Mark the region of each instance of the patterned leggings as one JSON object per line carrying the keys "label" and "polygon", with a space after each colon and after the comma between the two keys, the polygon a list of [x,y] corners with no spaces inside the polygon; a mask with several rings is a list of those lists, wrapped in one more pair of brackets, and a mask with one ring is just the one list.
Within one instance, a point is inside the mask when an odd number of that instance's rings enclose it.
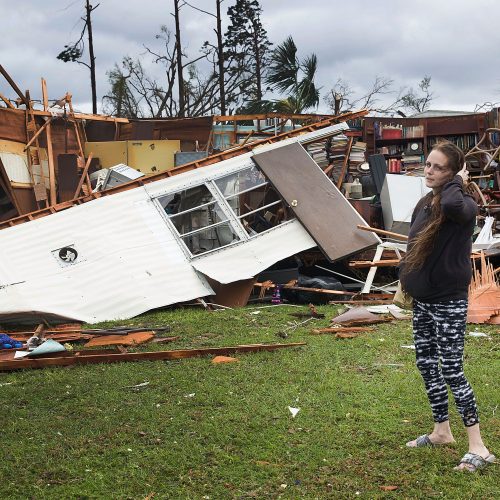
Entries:
{"label": "patterned leggings", "polygon": [[466,427],[476,425],[479,421],[475,399],[472,389],[465,377],[463,370],[463,357],[467,310],[467,300],[455,300],[446,302],[431,304],[414,301],[413,318],[413,329],[416,352],[416,364],[423,378],[435,422],[444,422],[449,419],[448,410],[448,396],[447,385],[449,385],[459,412]]}

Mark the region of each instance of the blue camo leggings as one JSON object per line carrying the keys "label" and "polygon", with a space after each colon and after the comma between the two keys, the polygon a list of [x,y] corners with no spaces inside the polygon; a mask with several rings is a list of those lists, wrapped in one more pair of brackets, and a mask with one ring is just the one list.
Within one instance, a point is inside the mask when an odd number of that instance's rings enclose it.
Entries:
{"label": "blue camo leggings", "polygon": [[413,318],[413,329],[416,352],[416,364],[423,378],[435,422],[444,422],[449,419],[448,410],[448,396],[447,385],[449,386],[454,397],[457,408],[466,427],[477,424],[479,420],[474,393],[463,372],[463,361],[464,341],[468,303],[467,300],[455,300],[432,304],[414,301]]}

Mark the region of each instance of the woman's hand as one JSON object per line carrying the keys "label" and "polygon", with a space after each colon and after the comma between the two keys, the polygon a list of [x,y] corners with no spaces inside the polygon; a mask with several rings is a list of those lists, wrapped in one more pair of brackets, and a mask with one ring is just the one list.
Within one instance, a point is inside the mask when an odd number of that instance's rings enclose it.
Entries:
{"label": "woman's hand", "polygon": [[467,169],[466,163],[464,163],[463,168],[459,171],[458,171],[456,175],[459,175],[462,179],[464,184],[469,181],[469,173]]}

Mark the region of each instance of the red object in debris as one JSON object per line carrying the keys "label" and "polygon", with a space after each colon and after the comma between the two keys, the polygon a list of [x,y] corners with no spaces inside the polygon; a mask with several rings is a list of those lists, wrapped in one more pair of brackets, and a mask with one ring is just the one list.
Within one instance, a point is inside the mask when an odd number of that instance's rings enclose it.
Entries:
{"label": "red object in debris", "polygon": [[382,139],[398,139],[402,138],[402,129],[396,128],[383,128],[382,131]]}
{"label": "red object in debris", "polygon": [[400,173],[401,171],[401,160],[397,159],[389,159],[388,164],[389,162],[388,169],[389,173]]}

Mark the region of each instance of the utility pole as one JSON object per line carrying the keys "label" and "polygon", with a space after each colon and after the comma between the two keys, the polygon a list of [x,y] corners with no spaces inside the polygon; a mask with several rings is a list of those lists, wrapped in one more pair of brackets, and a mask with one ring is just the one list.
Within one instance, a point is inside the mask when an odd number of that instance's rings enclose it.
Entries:
{"label": "utility pole", "polygon": [[95,58],[93,44],[93,40],[91,18],[91,12],[100,5],[99,4],[95,7],[91,6],[89,0],[86,0],[86,21],[88,35],[89,49],[90,69],[91,83],[92,101],[93,113],[97,115],[97,96],[96,87],[95,64]]}
{"label": "utility pole", "polygon": [[221,115],[226,115],[226,101],[225,97],[224,74],[224,58],[223,43],[222,34],[221,11],[221,4],[223,0],[216,0],[217,18],[217,28],[216,32],[217,36],[217,45],[218,59],[219,75],[220,103]]}
{"label": "utility pole", "polygon": [[179,103],[179,110],[178,114],[180,118],[185,116],[185,100],[183,72],[182,59],[182,53],[180,33],[179,8],[179,0],[174,0],[175,33],[176,41],[176,53],[177,63],[178,81]]}

